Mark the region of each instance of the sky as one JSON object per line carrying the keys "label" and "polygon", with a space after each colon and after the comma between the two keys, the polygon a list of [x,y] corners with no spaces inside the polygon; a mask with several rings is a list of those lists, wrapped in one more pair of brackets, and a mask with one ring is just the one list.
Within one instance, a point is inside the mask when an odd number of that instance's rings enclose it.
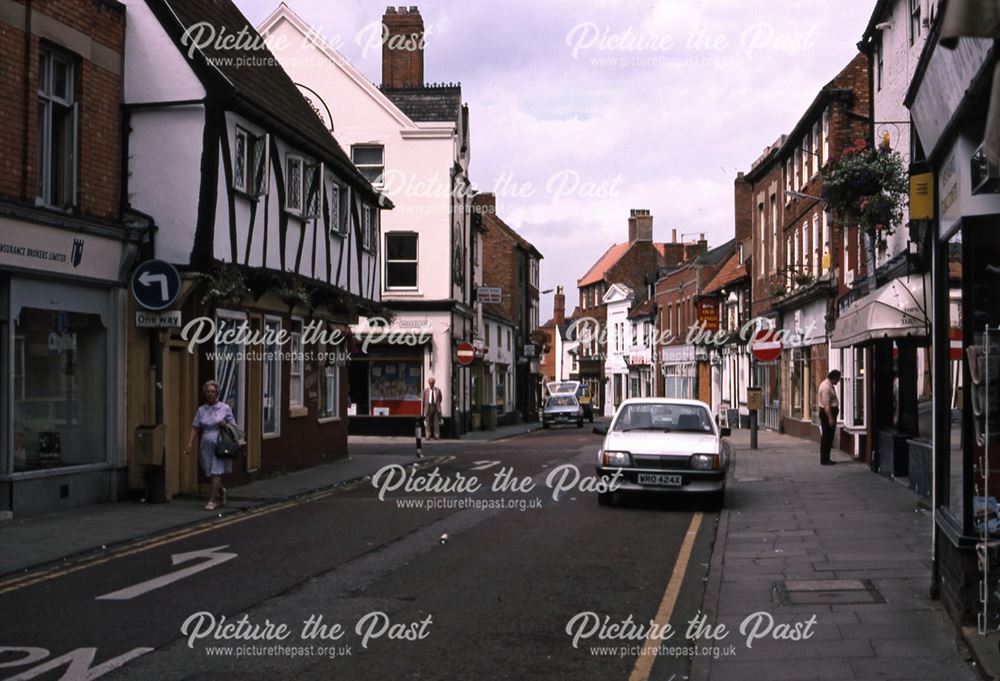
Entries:
{"label": "sky", "polygon": [[[632,2],[605,0],[421,0],[418,6],[425,23],[425,81],[459,82],[470,109],[471,179],[477,190],[496,192],[499,215],[542,252],[541,289],[565,288],[570,310],[577,299],[576,282],[612,243],[626,241],[629,209],[650,209],[654,217],[654,240],[669,241],[674,228],[685,241],[705,235],[712,247],[733,238],[733,182],[738,171],[747,171],[765,148],[791,129],[818,92],[854,57],[875,0],[664,0]],[[370,0],[287,0],[287,4],[377,84],[381,79],[381,48],[371,45],[372,27],[379,23],[387,4]],[[235,0],[255,26],[276,7],[278,0]],[[542,322],[551,315],[552,293],[542,295]]]}

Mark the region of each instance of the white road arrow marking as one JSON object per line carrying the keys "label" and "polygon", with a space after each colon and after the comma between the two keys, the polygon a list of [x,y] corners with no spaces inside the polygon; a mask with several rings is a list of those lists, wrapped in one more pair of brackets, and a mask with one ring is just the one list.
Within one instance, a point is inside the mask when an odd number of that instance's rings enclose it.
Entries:
{"label": "white road arrow marking", "polygon": [[501,461],[482,460],[473,462],[475,465],[469,469],[475,471],[484,470],[500,465]]}
{"label": "white road arrow marking", "polygon": [[138,281],[144,286],[152,286],[154,282],[159,283],[161,291],[161,299],[165,301],[169,300],[169,291],[167,277],[163,274],[152,274],[148,272],[144,272],[139,276]]}
{"label": "white road arrow marking", "polygon": [[129,600],[148,592],[168,585],[197,573],[226,562],[237,557],[235,553],[222,552],[228,545],[172,555],[172,566],[202,558],[207,559],[203,562],[135,585],[121,590],[99,596],[94,600]]}

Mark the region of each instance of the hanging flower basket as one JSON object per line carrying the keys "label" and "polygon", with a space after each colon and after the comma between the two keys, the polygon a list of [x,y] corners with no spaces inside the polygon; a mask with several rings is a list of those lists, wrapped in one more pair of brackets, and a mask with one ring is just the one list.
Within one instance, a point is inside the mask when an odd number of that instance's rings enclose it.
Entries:
{"label": "hanging flower basket", "polygon": [[243,297],[250,293],[246,280],[242,272],[238,267],[231,265],[222,265],[209,275],[207,283],[208,289],[202,299],[204,305],[214,305],[239,304]]}
{"label": "hanging flower basket", "polygon": [[902,223],[908,192],[908,177],[905,165],[899,153],[884,145],[877,148],[870,147],[863,140],[859,140],[840,157],[834,160],[824,174],[824,185],[822,195],[832,213],[845,222],[856,224],[867,233],[871,235],[880,251],[886,248],[888,238]]}

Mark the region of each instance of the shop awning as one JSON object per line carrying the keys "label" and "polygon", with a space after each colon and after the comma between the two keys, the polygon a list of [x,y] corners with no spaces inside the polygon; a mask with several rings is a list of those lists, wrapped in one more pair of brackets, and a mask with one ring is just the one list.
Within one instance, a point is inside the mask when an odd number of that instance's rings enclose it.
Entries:
{"label": "shop awning", "polygon": [[911,337],[927,337],[929,333],[929,323],[926,311],[930,300],[930,279],[928,275],[913,274],[900,277],[853,303],[839,316],[830,343],[833,348],[842,348],[882,339],[893,339]]}

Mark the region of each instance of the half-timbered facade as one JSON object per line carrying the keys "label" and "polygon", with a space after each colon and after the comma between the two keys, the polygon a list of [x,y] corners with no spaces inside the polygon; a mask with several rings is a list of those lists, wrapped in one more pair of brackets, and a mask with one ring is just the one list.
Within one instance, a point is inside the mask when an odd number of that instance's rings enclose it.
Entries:
{"label": "half-timbered facade", "polygon": [[[130,392],[141,397],[131,402],[130,425],[164,424],[167,494],[197,489],[199,478],[196,462],[179,454],[204,381],[214,379],[247,435],[247,458],[235,466],[240,474],[279,472],[346,456],[350,327],[361,314],[375,314],[379,299],[380,209],[390,207],[354,164],[231,0],[141,0],[129,3],[124,106],[128,131],[128,203],[155,223],[154,236],[144,255],[173,263],[183,274],[182,294],[175,306],[182,312],[185,328],[153,331],[133,328],[129,346]],[[248,35],[236,50],[201,38],[199,31]],[[142,485],[143,467],[137,464],[130,472],[133,486]],[[246,329],[244,336],[210,333]]]}
{"label": "half-timbered facade", "polygon": [[394,317],[388,330],[382,320],[365,318],[356,330],[364,351],[356,355],[349,380],[353,405],[350,432],[362,434],[412,434],[420,409],[420,389],[432,376],[443,394],[442,431],[447,437],[464,433],[471,425],[473,369],[457,362],[456,345],[476,338],[478,313],[473,297],[477,250],[472,238],[468,110],[458,84],[427,85],[423,77],[423,21],[417,8],[389,7],[383,16],[382,83],[378,87],[282,2],[258,28],[269,40],[287,46],[278,54],[285,68],[321,111],[328,112],[337,135],[351,150],[353,159],[398,207],[384,218],[382,234],[385,257],[381,274],[382,298]]}

